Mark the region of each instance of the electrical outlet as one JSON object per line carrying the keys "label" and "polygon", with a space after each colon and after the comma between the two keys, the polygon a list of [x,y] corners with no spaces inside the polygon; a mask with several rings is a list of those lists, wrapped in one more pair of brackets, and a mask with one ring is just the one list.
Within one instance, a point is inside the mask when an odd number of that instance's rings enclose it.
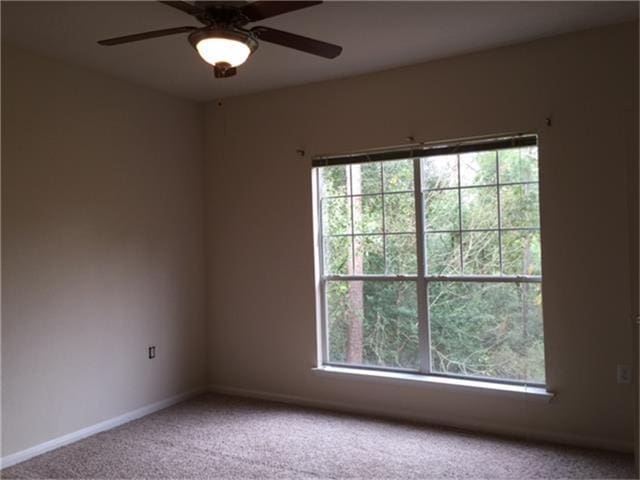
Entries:
{"label": "electrical outlet", "polygon": [[617,382],[620,384],[629,384],[631,381],[631,370],[629,365],[617,365]]}
{"label": "electrical outlet", "polygon": [[154,359],[156,354],[155,349],[157,347],[153,346],[149,346],[151,347],[148,347],[148,358],[150,359]]}

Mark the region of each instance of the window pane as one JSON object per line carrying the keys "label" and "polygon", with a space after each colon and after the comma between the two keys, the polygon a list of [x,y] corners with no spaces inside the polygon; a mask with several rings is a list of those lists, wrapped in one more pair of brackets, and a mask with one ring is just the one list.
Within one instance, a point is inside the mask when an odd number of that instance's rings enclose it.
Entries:
{"label": "window pane", "polygon": [[423,189],[433,189],[451,187],[458,187],[458,160],[456,155],[444,155],[442,156],[427,157],[422,159],[423,185]]}
{"label": "window pane", "polygon": [[326,274],[347,275],[351,267],[351,236],[340,236],[338,237],[325,237],[324,242],[324,270]]}
{"label": "window pane", "polygon": [[327,283],[328,343],[329,362],[413,369],[417,369],[419,365],[418,354],[418,333],[416,283],[400,281],[333,281]]}
{"label": "window pane", "polygon": [[469,376],[487,377],[544,383],[544,350],[540,284],[450,282],[430,282],[428,288],[431,343],[432,370],[436,372]]}
{"label": "window pane", "polygon": [[500,183],[505,183],[534,181],[538,181],[538,154],[537,147],[528,147],[524,148],[519,148],[498,150]]}
{"label": "window pane", "polygon": [[[446,276],[541,275],[541,261],[537,146],[420,158],[421,187],[423,191],[424,257],[427,286],[419,295],[427,295],[433,373],[540,383],[545,381],[540,283],[507,282],[504,278],[491,278],[497,282],[445,280]],[[328,363],[418,370],[420,363],[417,309],[418,300],[417,281],[393,275],[416,275],[419,270],[415,218],[414,173],[415,159],[319,168],[324,274],[345,276],[338,281],[323,279]],[[390,277],[362,280],[349,280],[349,275],[377,275]]]}
{"label": "window pane", "polygon": [[460,234],[456,232],[454,233],[427,233],[426,238],[426,248],[427,274],[432,275],[450,275],[461,274],[460,253]]}
{"label": "window pane", "polygon": [[385,192],[410,191],[414,191],[413,160],[400,160],[398,161],[391,161],[383,162],[384,186]]}
{"label": "window pane", "polygon": [[460,154],[460,180],[461,186],[497,184],[496,173],[497,166],[496,161],[496,151],[489,151],[487,152],[476,152]]}
{"label": "window pane", "polygon": [[384,196],[385,208],[385,231],[389,233],[404,233],[415,232],[415,206],[414,195],[411,193],[399,193],[397,194],[388,194]]}
{"label": "window pane", "polygon": [[503,228],[518,227],[539,227],[539,209],[538,188],[537,184],[520,185],[504,186],[500,187],[501,221]]}
{"label": "window pane", "polygon": [[321,187],[321,193],[322,197],[331,196],[347,195],[348,190],[347,185],[348,178],[347,173],[348,166],[333,166],[331,167],[324,167],[320,169]]}
{"label": "window pane", "polygon": [[357,196],[352,198],[353,206],[354,233],[382,233],[383,229],[382,222],[382,195],[367,195],[365,196]]}
{"label": "window pane", "polygon": [[362,183],[361,192],[364,194],[380,193],[382,191],[381,168],[381,163],[369,163],[360,165],[361,171],[361,177]]}
{"label": "window pane", "polygon": [[323,233],[327,235],[344,234],[351,233],[351,202],[350,198],[331,198],[323,200],[323,210],[322,214],[323,226]]}
{"label": "window pane", "polygon": [[416,240],[415,235],[387,235],[385,239],[386,245],[387,274],[413,274],[417,273],[416,244]]}
{"label": "window pane", "polygon": [[459,197],[458,190],[432,190],[424,193],[425,205],[424,209],[425,213],[425,228],[428,230],[459,230]]}
{"label": "window pane", "polygon": [[541,275],[541,252],[540,235],[538,231],[517,230],[515,231],[503,231],[502,238],[503,273],[507,275]]}
{"label": "window pane", "polygon": [[496,187],[481,187],[479,188],[465,188],[461,189],[462,215],[462,229],[467,230],[494,228],[498,228],[498,214],[497,191]]}
{"label": "window pane", "polygon": [[500,275],[499,233],[495,232],[462,232],[463,264],[463,273],[467,275]]}
{"label": "window pane", "polygon": [[384,262],[383,239],[382,235],[366,235],[364,236],[358,236],[354,237],[354,266],[352,274],[356,275],[369,274],[384,274]]}

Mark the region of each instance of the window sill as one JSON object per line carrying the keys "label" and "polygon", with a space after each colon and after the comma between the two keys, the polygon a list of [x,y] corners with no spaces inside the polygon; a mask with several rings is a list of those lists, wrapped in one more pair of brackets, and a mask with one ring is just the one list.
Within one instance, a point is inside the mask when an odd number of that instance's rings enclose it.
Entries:
{"label": "window sill", "polygon": [[476,380],[441,377],[439,376],[408,373],[330,366],[312,368],[314,373],[325,376],[343,378],[351,378],[355,380],[362,380],[376,382],[397,382],[415,385],[453,390],[469,390],[478,393],[510,396],[533,401],[550,402],[555,394],[541,387],[505,384]]}

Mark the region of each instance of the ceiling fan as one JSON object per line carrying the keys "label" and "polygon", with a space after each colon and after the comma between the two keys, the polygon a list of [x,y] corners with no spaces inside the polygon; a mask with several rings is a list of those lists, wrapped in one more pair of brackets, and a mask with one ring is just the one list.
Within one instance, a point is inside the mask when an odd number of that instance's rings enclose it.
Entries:
{"label": "ceiling fan", "polygon": [[283,46],[329,59],[337,57],[342,52],[342,47],[310,38],[264,26],[256,26],[249,29],[245,28],[247,24],[267,19],[279,15],[321,4],[323,1],[266,1],[261,0],[250,3],[243,1],[197,1],[190,3],[183,1],[163,1],[159,2],[195,17],[204,27],[184,26],[158,30],[102,40],[97,43],[104,46],[110,46],[176,34],[189,33],[189,41],[205,62],[214,66],[215,78],[231,77],[237,73],[236,67],[242,64],[258,48],[259,40]]}

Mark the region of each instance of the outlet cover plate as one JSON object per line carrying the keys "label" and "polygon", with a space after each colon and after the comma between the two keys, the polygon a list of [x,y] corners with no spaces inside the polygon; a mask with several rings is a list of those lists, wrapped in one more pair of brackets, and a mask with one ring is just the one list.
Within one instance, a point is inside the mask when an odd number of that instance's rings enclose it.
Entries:
{"label": "outlet cover plate", "polygon": [[631,383],[631,369],[629,365],[617,365],[617,382],[620,384],[627,384]]}

